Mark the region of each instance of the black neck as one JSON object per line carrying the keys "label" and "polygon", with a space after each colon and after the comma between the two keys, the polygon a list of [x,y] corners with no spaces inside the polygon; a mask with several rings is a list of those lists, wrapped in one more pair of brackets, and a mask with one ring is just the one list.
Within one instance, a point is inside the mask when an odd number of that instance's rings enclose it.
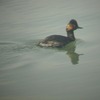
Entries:
{"label": "black neck", "polygon": [[74,32],[72,31],[67,31],[67,35],[71,40],[75,40]]}

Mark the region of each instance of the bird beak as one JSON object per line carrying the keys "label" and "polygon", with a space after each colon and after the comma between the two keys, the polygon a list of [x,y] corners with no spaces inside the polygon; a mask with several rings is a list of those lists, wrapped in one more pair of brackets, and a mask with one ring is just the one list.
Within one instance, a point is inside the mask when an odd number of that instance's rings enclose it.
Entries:
{"label": "bird beak", "polygon": [[83,29],[83,27],[78,27],[78,29]]}

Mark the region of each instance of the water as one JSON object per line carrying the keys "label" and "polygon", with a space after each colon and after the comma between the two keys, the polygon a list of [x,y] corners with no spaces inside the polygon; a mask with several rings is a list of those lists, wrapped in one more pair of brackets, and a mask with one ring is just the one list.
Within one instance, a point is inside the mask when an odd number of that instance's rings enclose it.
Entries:
{"label": "water", "polygon": [[[99,25],[100,21],[100,9],[99,11],[100,4],[100,0],[41,0],[1,0],[0,3],[0,100],[99,100],[100,98],[100,58],[100,47],[99,43],[100,31]],[[75,35],[77,39],[75,42],[71,43],[66,47],[62,49],[42,48],[35,46],[39,41],[49,35],[55,34],[66,35],[65,28],[66,25],[72,17],[78,21],[79,25],[83,27],[83,29],[75,31]]]}

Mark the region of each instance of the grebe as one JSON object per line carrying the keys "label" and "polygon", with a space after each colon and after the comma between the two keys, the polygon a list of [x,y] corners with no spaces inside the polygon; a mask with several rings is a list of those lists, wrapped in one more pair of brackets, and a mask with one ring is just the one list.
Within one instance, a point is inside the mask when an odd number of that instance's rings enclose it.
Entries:
{"label": "grebe", "polygon": [[78,29],[82,29],[82,27],[79,27],[76,20],[74,19],[70,20],[70,21],[66,27],[67,37],[66,36],[56,35],[51,35],[47,37],[43,40],[38,43],[39,46],[44,47],[62,47],[73,41],[75,41],[74,30]]}

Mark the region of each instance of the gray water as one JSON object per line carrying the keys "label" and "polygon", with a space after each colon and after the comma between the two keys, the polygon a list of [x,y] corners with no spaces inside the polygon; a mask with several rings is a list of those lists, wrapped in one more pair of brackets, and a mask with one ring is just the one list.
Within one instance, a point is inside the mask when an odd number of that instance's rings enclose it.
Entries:
{"label": "gray water", "polygon": [[[100,41],[100,0],[0,0],[0,100],[100,100]],[[67,45],[66,47],[61,49],[49,48],[41,48],[36,45],[39,41],[49,35],[58,34],[66,36],[65,28],[67,23],[73,18],[77,20],[79,24],[84,29],[77,30],[75,31],[76,41]]]}

